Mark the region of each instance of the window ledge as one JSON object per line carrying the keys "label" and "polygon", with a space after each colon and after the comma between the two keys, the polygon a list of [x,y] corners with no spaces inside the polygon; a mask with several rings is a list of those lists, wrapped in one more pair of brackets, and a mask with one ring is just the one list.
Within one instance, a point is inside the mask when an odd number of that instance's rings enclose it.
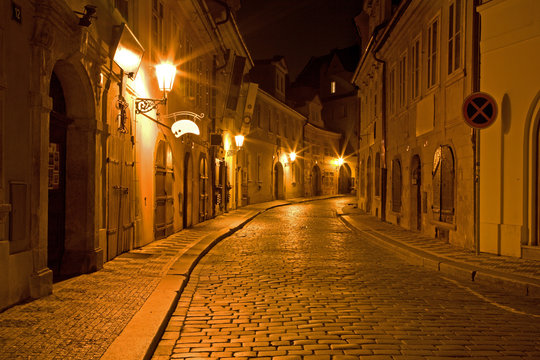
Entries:
{"label": "window ledge", "polygon": [[448,223],[435,220],[430,220],[430,223],[435,226],[443,229],[456,231],[457,230],[457,226],[456,225],[452,223]]}

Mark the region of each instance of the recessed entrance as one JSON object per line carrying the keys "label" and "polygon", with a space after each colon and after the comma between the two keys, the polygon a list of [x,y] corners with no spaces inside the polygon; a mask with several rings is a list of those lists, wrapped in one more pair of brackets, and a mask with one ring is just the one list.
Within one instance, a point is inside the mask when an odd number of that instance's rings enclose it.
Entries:
{"label": "recessed entrance", "polygon": [[281,163],[277,162],[274,167],[274,198],[277,199],[284,199],[283,182],[283,167]]}

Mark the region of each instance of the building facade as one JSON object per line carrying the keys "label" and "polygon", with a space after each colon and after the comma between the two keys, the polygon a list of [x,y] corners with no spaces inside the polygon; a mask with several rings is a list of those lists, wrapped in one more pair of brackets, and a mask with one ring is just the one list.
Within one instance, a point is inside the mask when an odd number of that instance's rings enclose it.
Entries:
{"label": "building facade", "polygon": [[[36,298],[51,293],[53,281],[100,269],[104,263],[120,254],[217,215],[238,205],[234,172],[237,154],[228,156],[225,147],[228,138],[240,132],[248,97],[244,76],[253,64],[234,21],[233,9],[225,2],[149,0],[136,2],[97,0],[90,5],[79,1],[60,0],[32,1],[1,2],[0,8],[0,274],[0,309],[28,298]],[[155,70],[160,63],[176,64],[173,86],[165,93]],[[183,133],[177,133],[179,120],[188,122],[196,128],[182,128]]]}
{"label": "building facade", "polygon": [[474,178],[472,130],[463,120],[461,110],[462,101],[473,91],[473,2],[456,0],[426,1],[399,1],[365,2],[363,20],[370,36],[354,77],[355,84],[359,87],[360,109],[360,129],[359,162],[361,178],[358,201],[360,207],[384,220],[439,238],[466,249],[474,250]]}
{"label": "building facade", "polygon": [[540,48],[540,4],[535,1],[518,0],[512,1],[499,0],[497,1],[482,1],[478,7],[481,23],[480,54],[481,60],[479,90],[489,94],[494,98],[498,106],[498,116],[490,127],[480,130],[480,204],[479,249],[483,252],[535,259],[540,259],[539,183],[539,169],[538,160],[539,148],[540,94],[539,88],[540,70],[537,65]]}

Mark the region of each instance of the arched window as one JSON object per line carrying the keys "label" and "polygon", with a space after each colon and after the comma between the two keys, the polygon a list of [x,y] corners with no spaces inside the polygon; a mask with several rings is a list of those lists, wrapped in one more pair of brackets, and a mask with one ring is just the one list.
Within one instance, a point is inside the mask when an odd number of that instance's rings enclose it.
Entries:
{"label": "arched window", "polygon": [[399,159],[394,159],[392,163],[392,211],[397,212],[401,212],[401,198],[402,180],[401,165]]}
{"label": "arched window", "polygon": [[454,210],[454,185],[455,179],[454,162],[454,158],[452,150],[449,146],[445,145],[438,147],[434,154],[433,173],[433,204],[432,208],[436,219],[439,221],[451,223],[453,222]]}

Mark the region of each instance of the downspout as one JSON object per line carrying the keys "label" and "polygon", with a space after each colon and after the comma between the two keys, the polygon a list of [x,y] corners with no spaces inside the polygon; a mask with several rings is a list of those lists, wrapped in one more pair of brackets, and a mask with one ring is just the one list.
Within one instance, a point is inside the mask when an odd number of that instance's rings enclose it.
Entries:
{"label": "downspout", "polygon": [[[474,246],[476,255],[480,255],[480,171],[480,130],[475,128],[473,131],[473,160],[474,172],[473,179],[474,185],[473,190],[474,206]],[[478,0],[474,0],[473,4],[472,47],[472,92],[476,92],[480,91],[480,33],[481,29],[480,24],[480,16],[477,11],[477,7],[481,2]]]}
{"label": "downspout", "polygon": [[381,144],[382,166],[380,169],[381,173],[380,175],[381,189],[381,220],[384,221],[386,220],[386,209],[387,175],[386,138],[386,132],[387,113],[386,109],[387,97],[386,75],[387,69],[387,65],[385,61],[378,58],[376,53],[377,49],[373,52],[373,57],[375,61],[382,65],[382,84],[381,115]]}

